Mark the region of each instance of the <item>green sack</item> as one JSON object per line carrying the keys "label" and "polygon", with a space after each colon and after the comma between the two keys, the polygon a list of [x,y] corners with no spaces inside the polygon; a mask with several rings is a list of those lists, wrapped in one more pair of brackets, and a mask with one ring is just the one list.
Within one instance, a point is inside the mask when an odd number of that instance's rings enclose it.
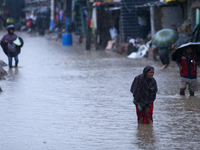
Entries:
{"label": "green sack", "polygon": [[16,40],[13,41],[14,44],[18,46],[22,45],[21,44],[21,42],[17,36]]}

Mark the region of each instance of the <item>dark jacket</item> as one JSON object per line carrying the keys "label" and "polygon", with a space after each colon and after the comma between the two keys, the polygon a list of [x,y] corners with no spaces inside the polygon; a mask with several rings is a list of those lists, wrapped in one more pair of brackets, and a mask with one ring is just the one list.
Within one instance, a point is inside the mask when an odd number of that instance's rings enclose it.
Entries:
{"label": "dark jacket", "polygon": [[[16,55],[20,54],[21,50],[21,46],[22,47],[24,43],[22,38],[16,35],[15,33],[11,34],[7,33],[9,34],[4,35],[2,39],[1,40],[1,46],[5,54],[8,55],[9,54],[11,56],[18,56]],[[17,50],[13,53],[14,52],[9,51],[8,47],[8,43],[5,42],[6,39],[9,43],[13,43],[14,39],[15,41],[17,37],[18,37],[21,43],[21,45],[19,46],[17,46]]]}
{"label": "dark jacket", "polygon": [[146,66],[144,69],[143,74],[141,74],[135,77],[130,90],[133,94],[134,99],[139,103],[147,104],[151,104],[156,98],[157,88],[157,84],[155,79],[153,78],[146,78],[145,76],[148,71],[152,68],[154,68],[150,66]]}

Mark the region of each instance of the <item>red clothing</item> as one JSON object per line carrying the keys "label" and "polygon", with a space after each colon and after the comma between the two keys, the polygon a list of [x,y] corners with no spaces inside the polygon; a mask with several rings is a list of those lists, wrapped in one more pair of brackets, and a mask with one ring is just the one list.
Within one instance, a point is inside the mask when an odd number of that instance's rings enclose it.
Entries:
{"label": "red clothing", "polygon": [[[183,68],[183,72],[180,72],[180,75],[186,77],[188,77],[189,76],[188,72],[189,70],[188,69],[190,68],[190,76],[195,76],[197,75],[197,66],[192,64],[191,62],[189,67],[187,61],[187,58],[183,55],[182,54],[181,61],[181,65]],[[196,54],[195,54],[191,56],[191,60],[193,60],[197,61],[196,58]]]}
{"label": "red clothing", "polygon": [[153,116],[152,118],[153,114],[153,111],[154,105],[152,101],[149,113],[145,113],[145,111],[143,109],[140,111],[139,112],[138,105],[134,105],[136,106],[136,112],[138,117],[138,121],[142,118],[144,118],[143,124],[147,124],[147,118],[149,118],[153,123]]}

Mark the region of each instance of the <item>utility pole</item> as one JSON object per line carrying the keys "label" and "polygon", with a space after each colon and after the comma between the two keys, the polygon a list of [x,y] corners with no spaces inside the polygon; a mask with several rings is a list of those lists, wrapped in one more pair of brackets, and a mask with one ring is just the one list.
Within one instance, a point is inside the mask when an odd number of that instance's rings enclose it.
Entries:
{"label": "utility pole", "polygon": [[65,15],[66,19],[65,30],[67,33],[68,29],[68,24],[70,24],[72,20],[72,0],[66,0],[66,6]]}
{"label": "utility pole", "polygon": [[[87,25],[86,38],[86,50],[90,50],[91,48],[91,41],[92,33],[92,29],[88,23],[87,21]],[[88,14],[88,20],[91,21],[92,17],[92,12],[93,4],[94,0],[87,0]]]}
{"label": "utility pole", "polygon": [[53,30],[54,26],[54,0],[49,0],[50,2],[51,13],[50,17],[51,23],[50,24],[50,28],[52,28]]}

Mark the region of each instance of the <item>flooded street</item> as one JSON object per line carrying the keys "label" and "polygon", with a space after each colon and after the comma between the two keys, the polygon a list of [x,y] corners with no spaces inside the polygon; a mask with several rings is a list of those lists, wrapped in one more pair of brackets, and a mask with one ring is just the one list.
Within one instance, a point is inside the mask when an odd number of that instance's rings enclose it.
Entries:
{"label": "flooded street", "polygon": [[[83,46],[74,41],[73,46],[62,46],[62,44],[53,40],[47,40],[47,38],[38,36],[32,36],[25,33],[18,33],[24,40],[24,46],[19,57],[19,68],[13,68],[3,67],[9,73],[5,80],[0,81],[0,85],[3,91],[0,95],[0,149],[3,150],[101,150],[146,150],[189,149],[198,150],[200,146],[200,91],[196,92],[194,97],[189,97],[188,89],[185,96],[179,96],[179,70],[175,63],[172,61],[168,69],[161,70],[162,65],[160,61],[156,62],[148,59],[129,59],[125,56],[109,51],[85,51]],[[145,65],[152,65],[155,69],[155,79],[157,80],[158,88],[157,98],[154,105],[153,125],[138,125],[135,107],[132,102],[132,95],[130,92],[130,87],[133,80],[136,75],[141,74]],[[7,58],[1,49],[0,54],[0,59],[7,63]],[[200,88],[200,69],[199,67],[198,76],[199,90]],[[1,38],[4,33],[0,32]]]}

